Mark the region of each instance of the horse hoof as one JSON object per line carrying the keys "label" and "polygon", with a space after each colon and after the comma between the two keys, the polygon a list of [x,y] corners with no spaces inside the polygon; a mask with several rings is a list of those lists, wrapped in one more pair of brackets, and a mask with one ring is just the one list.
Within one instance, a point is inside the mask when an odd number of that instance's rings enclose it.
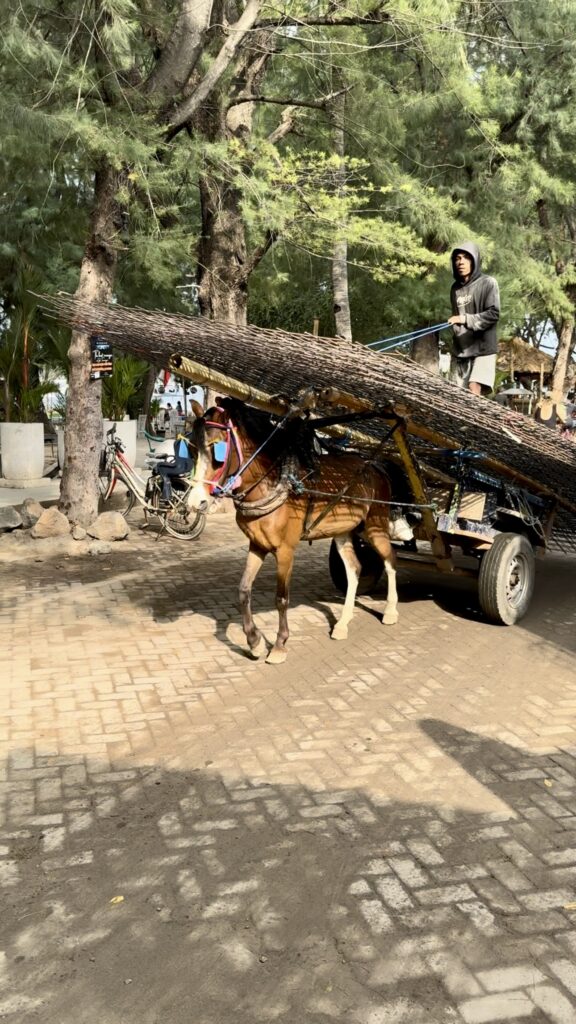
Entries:
{"label": "horse hoof", "polygon": [[348,637],[348,626],[337,623],[333,628],[331,634],[331,638],[337,640],[346,640]]}
{"label": "horse hoof", "polygon": [[395,625],[398,621],[398,613],[395,611],[385,611],[383,617],[382,621],[384,625]]}
{"label": "horse hoof", "polygon": [[287,656],[287,652],[284,650],[280,650],[276,648],[272,648],[269,653],[266,659],[266,664],[272,664],[276,665],[281,664],[286,660]]}
{"label": "horse hoof", "polygon": [[264,637],[261,637],[255,647],[250,648],[250,655],[256,660],[262,657],[266,654],[267,650],[267,646]]}

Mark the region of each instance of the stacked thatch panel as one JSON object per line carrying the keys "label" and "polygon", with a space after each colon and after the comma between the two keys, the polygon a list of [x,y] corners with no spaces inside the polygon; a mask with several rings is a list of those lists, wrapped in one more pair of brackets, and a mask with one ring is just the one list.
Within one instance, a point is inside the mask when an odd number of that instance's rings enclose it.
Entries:
{"label": "stacked thatch panel", "polygon": [[[174,353],[181,353],[217,374],[223,374],[272,395],[283,395],[293,400],[307,386],[335,388],[352,395],[376,409],[386,406],[409,411],[409,430],[421,438],[455,448],[475,449],[484,455],[488,466],[531,481],[535,490],[552,491],[568,506],[576,510],[576,445],[522,415],[501,409],[497,404],[465,392],[406,359],[374,353],[356,342],[212,322],[206,319],[146,310],[80,304],[69,295],[47,300],[48,308],[62,319],[90,333],[107,337],[118,347],[142,357],[160,367],[166,367]],[[384,427],[376,420],[362,426],[362,430],[378,437]]]}

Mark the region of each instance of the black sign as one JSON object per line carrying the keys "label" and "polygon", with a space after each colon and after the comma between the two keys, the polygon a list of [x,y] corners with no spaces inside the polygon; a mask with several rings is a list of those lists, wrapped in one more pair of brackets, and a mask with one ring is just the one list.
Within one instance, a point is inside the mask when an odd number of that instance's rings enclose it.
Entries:
{"label": "black sign", "polygon": [[92,336],[90,340],[91,348],[91,357],[90,380],[98,380],[102,378],[111,376],[113,372],[113,353],[112,344],[103,338],[98,336]]}

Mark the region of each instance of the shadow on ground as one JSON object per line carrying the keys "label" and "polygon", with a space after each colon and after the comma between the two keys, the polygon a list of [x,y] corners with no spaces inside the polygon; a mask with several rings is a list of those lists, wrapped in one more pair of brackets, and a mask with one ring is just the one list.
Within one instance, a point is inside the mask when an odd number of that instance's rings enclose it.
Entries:
{"label": "shadow on ground", "polygon": [[[225,632],[230,619],[239,622],[238,588],[246,557],[246,540],[232,523],[219,524],[215,516],[213,522],[198,542],[184,542],[163,538],[157,541],[150,536],[140,537],[132,547],[115,546],[110,554],[83,558],[59,557],[38,563],[30,560],[18,563],[18,580],[34,593],[81,583],[84,587],[122,580],[123,588],[135,607],[144,607],[158,623],[175,621],[192,611],[214,618],[218,639],[239,652],[242,646],[230,642]],[[518,627],[537,638],[572,653],[576,653],[576,558],[551,554],[539,563],[535,593],[529,611]],[[411,571],[403,568],[399,571],[400,629],[403,605],[433,602],[442,612],[502,632],[503,628],[486,624],[479,606],[475,581],[457,577],[450,578],[435,572]],[[291,598],[292,607],[307,606],[321,613],[326,621],[326,634],[331,630],[343,599],[335,589],[328,570],[328,542],[320,542],[311,549],[302,544],[297,551]],[[275,567],[273,558],[269,556],[255,583],[253,594],[253,610],[257,614],[275,610]],[[372,593],[373,602],[359,597],[358,605],[380,622],[386,591],[384,578]],[[0,572],[12,580],[12,569],[8,563]]]}
{"label": "shadow on ground", "polygon": [[[127,765],[115,771],[93,759],[87,772],[82,757],[35,757],[27,749],[14,754],[5,767],[14,820],[3,841],[0,868],[4,892],[0,970],[0,1017],[11,1021],[53,1024],[242,1024],[276,1021],[286,1024],[426,1024],[489,1019],[480,1000],[497,999],[534,1023],[550,1020],[540,1013],[552,1004],[572,1020],[569,965],[576,948],[576,912],[566,909],[573,897],[576,868],[575,752],[539,757],[435,721],[421,723],[430,738],[463,769],[502,800],[502,811],[488,814],[417,803],[394,803],[356,789],[336,792],[273,784],[264,778],[231,779],[209,771]],[[25,803],[40,774],[44,784],[42,811]]]}

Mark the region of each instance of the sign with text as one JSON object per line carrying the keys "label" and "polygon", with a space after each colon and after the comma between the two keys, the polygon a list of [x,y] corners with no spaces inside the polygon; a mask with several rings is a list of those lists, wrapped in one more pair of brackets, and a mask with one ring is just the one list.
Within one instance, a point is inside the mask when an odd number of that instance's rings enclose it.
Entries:
{"label": "sign with text", "polygon": [[113,353],[112,344],[103,338],[98,336],[92,336],[90,340],[91,346],[91,357],[90,380],[98,380],[112,375],[113,371]]}

